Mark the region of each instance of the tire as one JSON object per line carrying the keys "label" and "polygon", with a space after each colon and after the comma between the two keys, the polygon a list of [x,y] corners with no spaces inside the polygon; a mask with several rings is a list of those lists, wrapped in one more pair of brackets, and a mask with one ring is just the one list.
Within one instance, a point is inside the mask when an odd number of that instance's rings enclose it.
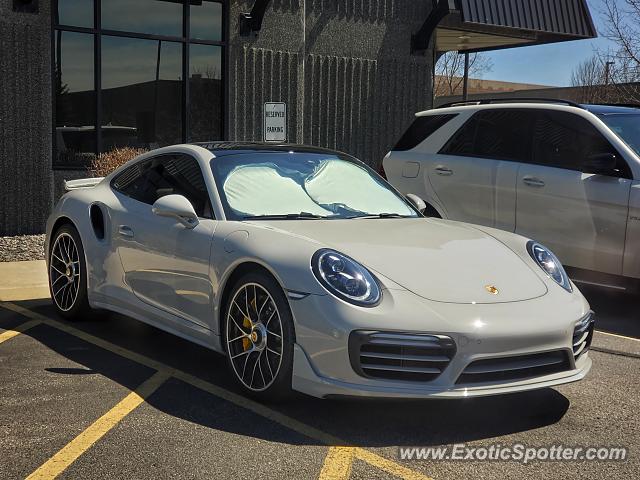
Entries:
{"label": "tire", "polygon": [[244,274],[234,284],[225,306],[223,319],[225,348],[229,365],[232,375],[246,394],[263,401],[280,401],[290,396],[292,392],[291,388],[293,367],[293,347],[295,340],[293,321],[287,299],[282,289],[272,277],[264,272],[257,271]]}
{"label": "tire", "polygon": [[638,279],[629,279],[626,283],[626,292],[628,295],[637,297],[640,296],[640,280]]}
{"label": "tire", "polygon": [[84,251],[81,239],[75,227],[69,224],[65,224],[56,230],[52,237],[51,245],[49,253],[49,287],[52,300],[58,314],[67,319],[75,321],[85,319],[92,311],[88,303],[87,288],[87,271]]}

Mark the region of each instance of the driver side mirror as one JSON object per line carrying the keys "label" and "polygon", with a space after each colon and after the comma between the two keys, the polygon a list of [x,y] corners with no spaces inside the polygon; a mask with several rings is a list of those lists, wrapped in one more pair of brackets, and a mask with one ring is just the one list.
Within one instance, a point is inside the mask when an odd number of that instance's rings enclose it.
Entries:
{"label": "driver side mirror", "polygon": [[412,194],[408,194],[407,193],[406,198],[420,213],[423,213],[426,208],[426,204],[421,198],[416,195]]}
{"label": "driver side mirror", "polygon": [[589,173],[603,175],[610,175],[615,174],[615,172],[618,162],[616,154],[610,153],[598,153],[589,155],[583,163],[582,166],[582,171],[585,173]]}
{"label": "driver side mirror", "polygon": [[155,201],[152,207],[152,211],[155,215],[173,218],[182,224],[186,229],[194,229],[199,223],[197,215],[191,203],[188,199],[181,195],[175,194],[163,196]]}

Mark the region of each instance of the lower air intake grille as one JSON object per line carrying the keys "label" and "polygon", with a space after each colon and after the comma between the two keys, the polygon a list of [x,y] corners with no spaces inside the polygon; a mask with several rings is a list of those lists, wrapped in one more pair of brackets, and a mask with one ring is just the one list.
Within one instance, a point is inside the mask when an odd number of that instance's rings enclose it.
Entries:
{"label": "lower air intake grille", "polygon": [[349,337],[349,350],[351,365],[358,374],[365,377],[382,379],[424,382],[434,380],[443,372],[455,354],[456,349],[455,342],[450,337],[442,335],[418,334],[387,332],[355,331]]}
{"label": "lower air intake grille", "polygon": [[584,353],[588,351],[592,341],[594,328],[594,315],[592,311],[576,323],[573,335],[573,351],[574,359],[578,360]]}
{"label": "lower air intake grille", "polygon": [[549,352],[489,359],[477,360],[469,364],[458,378],[455,384],[477,384],[491,382],[518,381],[551,374],[572,369],[566,351],[559,350]]}

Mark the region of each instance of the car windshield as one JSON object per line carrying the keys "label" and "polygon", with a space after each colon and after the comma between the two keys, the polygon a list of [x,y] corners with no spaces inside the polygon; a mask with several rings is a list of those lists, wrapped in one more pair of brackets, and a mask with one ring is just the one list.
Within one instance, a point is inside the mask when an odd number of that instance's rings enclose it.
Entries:
{"label": "car windshield", "polygon": [[227,218],[237,220],[267,218],[298,219],[325,219],[373,217],[379,218],[414,217],[419,216],[405,200],[382,179],[367,167],[349,159],[328,154],[316,153],[279,152],[275,153],[235,154],[213,158],[211,165]]}
{"label": "car windshield", "polygon": [[640,114],[609,114],[607,115],[600,115],[600,117],[605,124],[624,142],[640,156]]}

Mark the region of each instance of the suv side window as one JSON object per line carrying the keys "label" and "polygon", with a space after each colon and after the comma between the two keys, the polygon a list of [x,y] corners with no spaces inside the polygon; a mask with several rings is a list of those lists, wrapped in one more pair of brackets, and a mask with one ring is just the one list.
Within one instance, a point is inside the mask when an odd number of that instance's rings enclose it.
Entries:
{"label": "suv side window", "polygon": [[631,178],[631,171],[623,158],[603,135],[587,120],[580,116],[567,112],[547,110],[540,110],[534,127],[533,152],[533,163],[553,167],[579,171],[582,171],[584,161],[591,155],[612,153],[617,157],[618,163],[616,170],[620,177]]}
{"label": "suv side window", "polygon": [[438,153],[450,155],[478,157],[523,162],[529,161],[530,152],[529,143],[531,127],[534,117],[534,111],[530,109],[490,109],[476,112],[456,133]]}
{"label": "suv side window", "polygon": [[194,158],[183,154],[172,154],[152,158],[135,164],[125,170],[113,180],[112,186],[121,193],[135,200],[151,205],[159,198],[172,194],[181,194],[191,202],[199,218],[213,218],[208,194],[200,166]]}

